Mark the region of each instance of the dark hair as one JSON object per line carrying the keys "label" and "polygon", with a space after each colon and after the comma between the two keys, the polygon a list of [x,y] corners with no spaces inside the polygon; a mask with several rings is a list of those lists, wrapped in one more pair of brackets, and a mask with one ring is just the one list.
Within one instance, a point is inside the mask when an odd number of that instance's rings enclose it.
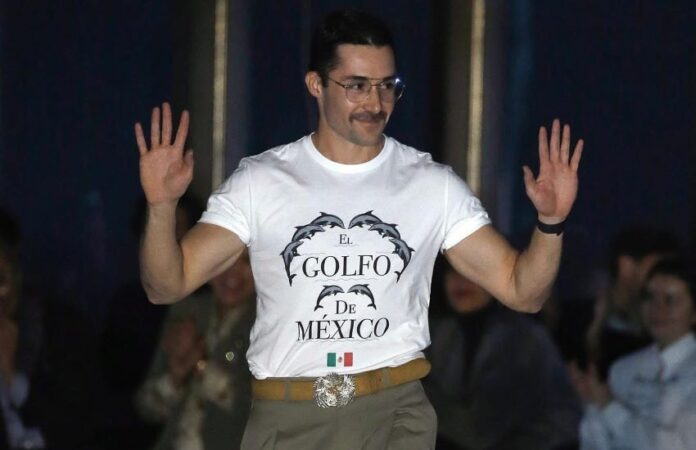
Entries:
{"label": "dark hair", "polygon": [[0,209],[0,248],[13,253],[18,252],[20,246],[21,236],[20,228],[16,219],[13,215],[1,208]]}
{"label": "dark hair", "polygon": [[693,305],[696,309],[696,273],[693,265],[688,263],[686,259],[682,257],[669,257],[658,262],[649,272],[646,278],[646,284],[652,278],[657,275],[668,275],[679,279],[686,283],[688,288],[690,297]]}
{"label": "dark hair", "polygon": [[676,253],[679,247],[679,243],[677,237],[671,232],[644,226],[631,226],[621,230],[615,237],[611,246],[610,265],[612,276],[616,277],[618,270],[618,260],[620,256],[628,256],[634,260],[639,261],[646,256],[655,254],[662,255],[668,255]]}
{"label": "dark hair", "polygon": [[365,12],[351,9],[346,9],[333,12],[326,15],[316,28],[312,37],[308,70],[317,72],[320,76],[324,85],[328,84],[328,73],[338,65],[336,50],[340,44],[368,45],[379,47],[388,46],[394,49],[392,34],[386,24],[380,19]]}

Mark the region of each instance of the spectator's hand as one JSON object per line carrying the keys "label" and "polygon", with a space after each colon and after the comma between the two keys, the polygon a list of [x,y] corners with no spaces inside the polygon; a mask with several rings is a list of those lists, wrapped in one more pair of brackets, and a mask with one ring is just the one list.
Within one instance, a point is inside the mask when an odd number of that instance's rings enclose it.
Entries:
{"label": "spectator's hand", "polygon": [[189,115],[186,110],[182,113],[175,140],[172,145],[172,115],[169,103],[164,103],[162,107],[162,120],[160,133],[160,110],[157,106],[153,109],[151,121],[151,145],[148,149],[141,124],[136,122],[135,129],[135,135],[140,154],[140,173],[141,183],[147,200],[150,205],[167,204],[173,204],[184,194],[193,177],[193,150],[183,151],[189,124]]}
{"label": "spectator's hand", "polygon": [[18,330],[16,324],[10,319],[4,315],[0,315],[0,374],[7,384],[11,382],[14,375],[16,350],[17,348]]}
{"label": "spectator's hand", "polygon": [[531,170],[528,166],[523,166],[525,188],[528,196],[537,210],[539,218],[544,223],[553,224],[561,222],[568,216],[576,199],[578,182],[577,173],[584,144],[583,140],[578,140],[571,159],[570,154],[571,137],[569,124],[564,125],[562,136],[559,122],[556,118],[553,123],[550,142],[547,138],[546,128],[542,126],[539,131],[539,155],[540,163],[538,177],[535,179]]}
{"label": "spectator's hand", "polygon": [[568,373],[571,381],[579,395],[585,403],[590,403],[600,407],[604,407],[613,399],[608,385],[600,380],[595,366],[591,364],[587,372],[583,372],[573,360],[568,366]]}
{"label": "spectator's hand", "polygon": [[204,340],[198,331],[195,322],[192,317],[187,317],[172,324],[165,332],[163,340],[163,349],[167,357],[169,373],[173,382],[176,386],[180,386],[184,381],[192,372],[198,362],[204,359],[205,355],[205,345]]}

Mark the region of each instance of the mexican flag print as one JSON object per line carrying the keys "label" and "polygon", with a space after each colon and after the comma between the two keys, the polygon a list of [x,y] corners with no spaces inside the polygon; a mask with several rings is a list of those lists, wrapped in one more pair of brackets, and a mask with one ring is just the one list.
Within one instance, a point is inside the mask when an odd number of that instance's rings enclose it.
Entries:
{"label": "mexican flag print", "polygon": [[332,352],[327,354],[327,367],[349,367],[353,366],[353,352],[338,353]]}

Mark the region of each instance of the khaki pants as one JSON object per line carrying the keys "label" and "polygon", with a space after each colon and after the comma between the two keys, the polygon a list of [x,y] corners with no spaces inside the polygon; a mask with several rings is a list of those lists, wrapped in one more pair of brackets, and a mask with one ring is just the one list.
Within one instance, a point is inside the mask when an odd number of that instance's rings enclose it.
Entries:
{"label": "khaki pants", "polygon": [[437,429],[437,421],[434,409],[425,394],[420,381],[415,381],[386,389],[375,394],[357,398],[346,407],[321,409],[312,401],[286,401],[254,400],[250,416],[241,445],[241,450],[429,450],[434,449]]}

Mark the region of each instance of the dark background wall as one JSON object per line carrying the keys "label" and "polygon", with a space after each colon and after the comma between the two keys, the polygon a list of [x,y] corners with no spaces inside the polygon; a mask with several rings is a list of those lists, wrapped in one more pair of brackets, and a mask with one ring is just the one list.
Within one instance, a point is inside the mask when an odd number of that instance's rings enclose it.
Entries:
{"label": "dark background wall", "polygon": [[694,234],[693,226],[696,164],[695,128],[696,122],[695,84],[696,78],[696,6],[690,1],[657,2],[589,1],[520,1],[511,3],[506,16],[508,58],[506,96],[501,124],[507,164],[503,163],[503,179],[510,202],[511,232],[514,236],[527,235],[535,217],[522,187],[521,164],[536,164],[536,132],[539,124],[548,124],[555,116],[572,123],[575,136],[586,138],[586,149],[580,175],[580,191],[566,238],[566,255],[559,281],[562,298],[582,294],[597,267],[606,261],[606,249],[613,234],[628,224],[641,223],[675,231],[685,245],[692,243]]}
{"label": "dark background wall", "polygon": [[150,106],[172,95],[173,26],[167,1],[81,2],[34,1],[30,2],[2,1],[2,50],[0,64],[0,108],[2,115],[0,142],[0,204],[18,215],[24,236],[24,258],[27,276],[51,292],[63,292],[78,301],[98,322],[102,315],[107,292],[125,278],[135,276],[136,268],[131,254],[135,246],[128,221],[139,194],[137,150],[133,146],[132,127],[135,120],[146,120]]}

